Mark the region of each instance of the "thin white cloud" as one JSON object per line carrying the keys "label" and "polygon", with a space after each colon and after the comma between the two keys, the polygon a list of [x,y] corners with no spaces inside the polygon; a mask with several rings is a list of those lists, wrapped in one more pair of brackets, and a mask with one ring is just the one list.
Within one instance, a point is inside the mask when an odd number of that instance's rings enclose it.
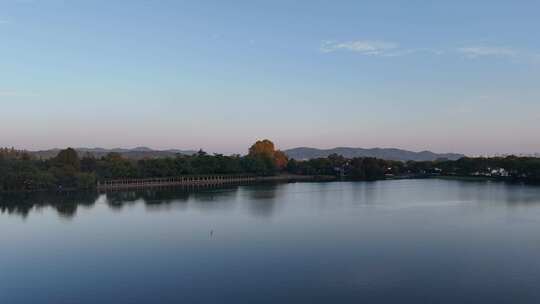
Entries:
{"label": "thin white cloud", "polygon": [[466,46],[455,48],[440,49],[430,48],[401,48],[399,44],[395,42],[390,42],[382,40],[356,40],[354,41],[346,41],[342,42],[334,41],[323,41],[320,47],[320,51],[324,53],[329,53],[341,51],[345,51],[358,53],[362,55],[386,57],[396,57],[421,54],[430,55],[460,54],[468,58],[473,59],[483,57],[491,57],[512,60],[516,62],[527,63],[540,64],[540,53],[531,51],[508,47],[478,45]]}
{"label": "thin white cloud", "polygon": [[410,55],[420,53],[439,55],[441,55],[446,52],[437,49],[423,48],[401,48],[398,43],[380,40],[358,40],[354,41],[347,41],[343,42],[329,41],[323,41],[320,50],[324,53],[328,53],[340,51],[344,51],[355,52],[363,55],[387,57],[396,57]]}
{"label": "thin white cloud", "polygon": [[458,52],[470,58],[474,58],[487,56],[504,57],[516,57],[521,53],[517,50],[512,48],[503,47],[483,46],[469,46],[467,47],[461,47],[457,49]]}
{"label": "thin white cloud", "polygon": [[512,60],[516,62],[534,64],[540,64],[540,53],[534,51],[515,48],[509,47],[485,46],[468,46],[458,48],[457,51],[468,58],[473,59],[484,57],[491,57]]}
{"label": "thin white cloud", "polygon": [[389,57],[395,57],[409,55],[422,53],[426,54],[437,55],[442,55],[446,52],[445,51],[436,49],[424,48],[418,48],[414,49],[400,49],[383,54],[384,56]]}
{"label": "thin white cloud", "polygon": [[357,40],[357,41],[336,42],[334,41],[324,41],[321,47],[321,51],[327,53],[339,51],[347,51],[359,53],[365,55],[384,55],[390,52],[390,51],[398,49],[399,45],[396,43],[384,41]]}

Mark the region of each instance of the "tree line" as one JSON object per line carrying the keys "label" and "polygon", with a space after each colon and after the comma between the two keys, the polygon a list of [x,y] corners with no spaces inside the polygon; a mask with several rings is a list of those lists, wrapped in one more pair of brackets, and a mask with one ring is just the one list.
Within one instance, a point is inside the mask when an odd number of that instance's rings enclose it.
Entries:
{"label": "tree line", "polygon": [[410,162],[406,164],[407,169],[413,174],[422,175],[463,176],[474,177],[487,177],[512,181],[521,181],[535,183],[540,183],[540,158],[534,157],[520,157],[511,155],[504,157],[478,157],[476,158],[464,157],[454,161],[448,160],[439,160],[431,162]]}
{"label": "tree line", "polygon": [[346,158],[336,154],[323,158],[304,160],[289,159],[282,151],[277,150],[270,140],[261,140],[250,146],[248,155],[243,156],[237,155],[208,154],[201,150],[193,155],[178,155],[174,157],[133,160],[116,153],[110,153],[103,157],[97,158],[89,154],[81,156],[71,147],[61,151],[56,157],[49,159],[37,159],[29,153],[12,149],[0,149],[0,191],[87,189],[94,188],[98,180],[137,178],[172,177],[186,175],[223,174],[248,174],[260,176],[267,176],[279,174],[316,175],[333,176],[350,180],[376,180],[388,178],[419,177],[438,175],[461,176],[487,176],[507,179],[540,182],[540,159],[529,157],[462,158],[456,161],[442,160],[423,162],[405,162],[384,160],[375,158]]}
{"label": "tree line", "polygon": [[69,148],[60,151],[56,157],[49,159],[37,159],[29,153],[12,149],[0,149],[0,191],[44,190],[49,189],[63,190],[68,189],[89,189],[95,187],[97,180],[133,178],[171,177],[185,175],[224,174],[250,174],[260,176],[268,176],[286,172],[288,159],[284,153],[276,149],[273,143],[268,140],[261,140],[251,146],[246,156],[217,154],[211,155],[201,150],[193,155],[183,155],[179,154],[175,157],[133,160],[124,157],[118,153],[110,153],[102,158],[97,158],[90,154],[80,157],[75,149]]}

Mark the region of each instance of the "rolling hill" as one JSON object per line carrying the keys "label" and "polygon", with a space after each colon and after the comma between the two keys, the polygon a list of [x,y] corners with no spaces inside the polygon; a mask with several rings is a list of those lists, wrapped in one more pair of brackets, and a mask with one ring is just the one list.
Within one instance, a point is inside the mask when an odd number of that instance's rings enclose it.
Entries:
{"label": "rolling hill", "polygon": [[300,147],[283,151],[291,158],[301,160],[324,157],[334,154],[342,155],[347,158],[360,157],[373,157],[388,160],[407,161],[411,160],[416,161],[431,161],[439,159],[443,159],[456,160],[465,156],[465,155],[453,153],[436,153],[429,151],[414,152],[406,150],[391,148],[377,148],[367,149],[361,148],[341,147],[330,149],[321,149],[305,147]]}
{"label": "rolling hill", "polygon": [[[187,150],[179,150],[175,149],[163,150],[154,150],[150,148],[144,147],[139,147],[131,149],[118,148],[114,149],[94,148],[75,148],[79,155],[81,157],[87,154],[90,154],[97,158],[104,156],[112,152],[121,154],[124,157],[131,159],[158,158],[165,157],[173,157],[178,154],[191,155],[197,153],[197,151]],[[38,158],[46,159],[54,157],[59,153],[60,149],[49,149],[51,150],[34,151],[29,153]]]}

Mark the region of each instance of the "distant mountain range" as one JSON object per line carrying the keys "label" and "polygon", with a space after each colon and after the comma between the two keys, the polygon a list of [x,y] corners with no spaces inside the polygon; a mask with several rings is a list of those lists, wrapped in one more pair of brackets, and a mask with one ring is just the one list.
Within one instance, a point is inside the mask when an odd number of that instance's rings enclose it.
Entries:
{"label": "distant mountain range", "polygon": [[[117,148],[113,149],[95,148],[74,148],[82,158],[85,154],[90,154],[97,158],[99,158],[113,152],[121,154],[124,157],[131,159],[156,158],[177,156],[177,154],[190,155],[197,153],[195,150],[180,150],[176,149],[162,150],[156,150],[146,147],[139,147],[131,149]],[[46,159],[54,157],[59,153],[60,149],[52,149],[48,150],[29,152],[36,157]]]}
{"label": "distant mountain range", "polygon": [[428,151],[415,152],[406,150],[390,148],[377,148],[367,149],[359,148],[341,147],[330,149],[320,149],[305,147],[300,147],[284,151],[289,157],[299,160],[303,160],[317,158],[326,157],[332,154],[337,154],[347,158],[360,157],[373,157],[386,160],[407,161],[433,161],[439,159],[443,159],[456,160],[465,156],[465,155],[453,153],[443,153],[441,154]]}
{"label": "distant mountain range", "polygon": [[[410,161],[408,160],[421,161],[431,161],[439,159],[444,159],[455,160],[465,156],[465,155],[453,153],[443,153],[441,154],[428,151],[416,152],[406,150],[389,148],[379,148],[367,149],[359,148],[341,147],[330,149],[320,149],[305,147],[301,147],[283,151],[290,157],[299,160],[303,160],[324,157],[334,154],[342,155],[347,158],[360,157],[372,157],[389,160]],[[173,157],[178,154],[187,155],[192,155],[198,152],[195,150],[180,150],[176,149],[160,150],[156,150],[146,147],[137,147],[132,149],[118,148],[113,149],[95,148],[74,148],[82,158],[85,154],[90,154],[97,158],[104,156],[112,152],[121,154],[124,157],[131,159]],[[53,158],[59,153],[60,149],[45,150],[30,152],[34,157],[45,159]]]}

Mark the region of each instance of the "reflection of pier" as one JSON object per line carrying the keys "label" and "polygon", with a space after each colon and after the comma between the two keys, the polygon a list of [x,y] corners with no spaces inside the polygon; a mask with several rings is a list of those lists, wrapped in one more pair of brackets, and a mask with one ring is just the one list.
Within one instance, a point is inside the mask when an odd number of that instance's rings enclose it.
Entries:
{"label": "reflection of pier", "polygon": [[198,175],[196,176],[186,176],[162,178],[130,179],[107,180],[98,182],[97,186],[98,190],[106,190],[127,189],[138,188],[161,187],[184,186],[209,186],[216,185],[241,184],[270,181],[304,181],[327,180],[332,179],[329,177],[303,176],[295,175],[289,175],[267,176],[265,177],[249,175]]}

